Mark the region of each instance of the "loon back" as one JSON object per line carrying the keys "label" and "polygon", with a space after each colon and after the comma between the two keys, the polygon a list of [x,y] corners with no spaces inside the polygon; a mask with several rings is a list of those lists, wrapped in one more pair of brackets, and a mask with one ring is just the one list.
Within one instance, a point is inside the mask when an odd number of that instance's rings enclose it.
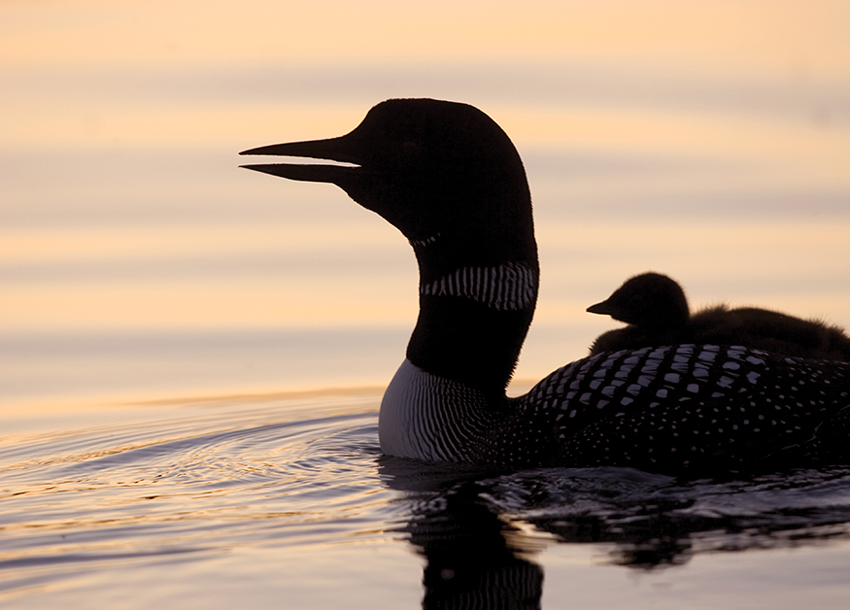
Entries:
{"label": "loon back", "polygon": [[387,100],[372,108],[359,126],[343,137],[265,146],[240,153],[315,158],[343,162],[348,165],[254,164],[246,168],[291,179],[336,184],[360,205],[375,212],[398,228],[413,247],[419,267],[419,315],[407,349],[407,356],[386,391],[380,410],[379,433],[382,450],[389,455],[437,461],[461,461],[510,467],[618,465],[662,472],[744,467],[759,461],[787,465],[847,459],[844,440],[850,421],[850,364],[799,360],[741,348],[706,345],[684,345],[598,354],[558,369],[521,398],[507,398],[505,393],[536,306],[539,272],[529,189],[520,157],[507,135],[487,115],[469,105],[426,99]]}

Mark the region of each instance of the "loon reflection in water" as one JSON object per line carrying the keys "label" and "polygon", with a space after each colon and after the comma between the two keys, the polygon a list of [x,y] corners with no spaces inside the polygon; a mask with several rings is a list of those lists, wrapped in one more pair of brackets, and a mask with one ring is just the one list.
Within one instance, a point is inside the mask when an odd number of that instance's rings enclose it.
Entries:
{"label": "loon reflection in water", "polygon": [[396,99],[377,104],[351,133],[336,138],[259,147],[240,154],[293,156],[339,161],[347,164],[252,164],[245,167],[289,179],[337,184],[360,205],[379,214],[402,232],[414,249],[419,267],[419,316],[403,362],[383,397],[379,422],[380,445],[385,454],[423,460],[479,463],[512,469],[539,466],[625,466],[666,473],[767,469],[847,462],[850,452],[846,440],[850,424],[850,363],[801,359],[737,346],[684,344],[601,353],[557,369],[522,397],[508,398],[505,392],[529,326],[537,300],[539,272],[530,195],[522,162],[510,139],[491,118],[470,105],[426,99]]}
{"label": "loon reflection in water", "polygon": [[815,320],[806,320],[770,310],[748,307],[731,309],[723,305],[707,308],[691,315],[684,291],[677,282],[665,275],[648,272],[631,277],[607,299],[588,308],[587,312],[607,315],[630,326],[605,332],[596,339],[590,349],[590,355],[602,352],[685,343],[739,345],[791,356],[827,360],[850,361],[850,339],[841,328]]}
{"label": "loon reflection in water", "polygon": [[795,548],[808,541],[847,540],[850,535],[850,507],[840,501],[823,503],[825,490],[840,494],[850,480],[848,468],[799,471],[783,475],[767,474],[747,479],[680,481],[672,477],[623,468],[566,469],[562,468],[538,469],[499,475],[478,467],[453,464],[434,464],[386,457],[379,459],[379,473],[385,485],[404,494],[400,501],[409,507],[410,519],[398,528],[426,560],[423,581],[425,588],[423,608],[539,609],[545,578],[537,556],[552,544],[587,545],[598,561],[644,570],[687,564],[696,554],[761,549]]}

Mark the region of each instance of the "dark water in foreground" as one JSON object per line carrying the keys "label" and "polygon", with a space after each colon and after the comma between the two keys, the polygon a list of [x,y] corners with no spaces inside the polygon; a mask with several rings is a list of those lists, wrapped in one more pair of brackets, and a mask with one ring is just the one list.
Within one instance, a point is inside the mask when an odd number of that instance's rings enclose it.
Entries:
{"label": "dark water in foreground", "polygon": [[378,390],[197,400],[126,407],[126,418],[98,426],[61,428],[0,438],[0,530],[0,602],[14,608],[141,608],[156,604],[185,608],[309,608],[332,607],[377,608],[590,608],[629,603],[631,607],[844,608],[850,593],[850,470],[808,471],[743,480],[683,481],[626,469],[548,469],[502,474],[452,466],[437,466],[381,457],[377,443]]}

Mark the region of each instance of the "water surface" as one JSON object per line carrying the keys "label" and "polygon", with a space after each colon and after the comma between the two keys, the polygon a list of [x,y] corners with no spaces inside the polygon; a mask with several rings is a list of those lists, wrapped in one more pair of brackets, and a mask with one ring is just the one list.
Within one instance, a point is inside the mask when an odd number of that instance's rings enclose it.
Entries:
{"label": "water surface", "polygon": [[472,603],[501,608],[568,607],[579,601],[587,608],[629,601],[638,607],[675,607],[685,596],[698,607],[792,608],[805,601],[824,609],[846,604],[846,567],[850,551],[850,470],[806,471],[748,479],[684,481],[627,469],[545,469],[508,473],[382,457],[376,441],[378,390],[349,391],[221,398],[126,406],[122,420],[46,433],[7,436],[0,445],[3,495],[0,511],[4,542],[0,558],[0,596],[15,607],[148,607],[152,604],[186,607],[262,607],[313,608],[342,603],[354,607],[462,607]]}

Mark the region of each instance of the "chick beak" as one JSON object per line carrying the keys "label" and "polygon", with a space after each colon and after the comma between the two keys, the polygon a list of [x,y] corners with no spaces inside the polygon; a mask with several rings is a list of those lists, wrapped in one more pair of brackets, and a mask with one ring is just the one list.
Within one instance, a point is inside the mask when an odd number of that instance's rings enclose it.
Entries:
{"label": "chick beak", "polygon": [[608,301],[605,301],[592,305],[586,309],[587,312],[596,314],[605,315],[611,315],[614,311],[611,305]]}

